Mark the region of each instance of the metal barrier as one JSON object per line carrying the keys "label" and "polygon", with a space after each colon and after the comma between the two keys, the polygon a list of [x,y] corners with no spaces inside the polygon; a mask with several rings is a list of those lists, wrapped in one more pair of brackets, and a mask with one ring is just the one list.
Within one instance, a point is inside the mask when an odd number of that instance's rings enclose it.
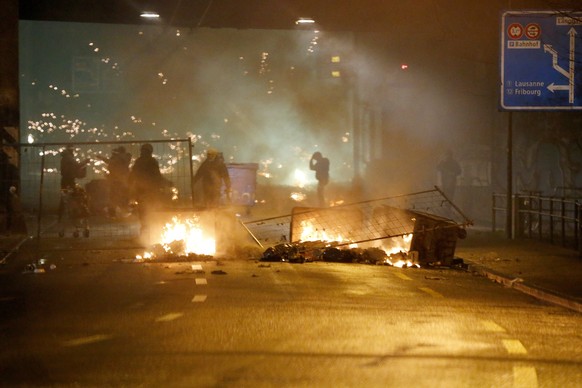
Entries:
{"label": "metal barrier", "polygon": [[535,194],[518,194],[513,196],[509,208],[506,195],[494,193],[492,197],[492,229],[494,233],[497,229],[498,219],[497,215],[501,213],[507,216],[508,209],[512,212],[513,220],[511,234],[513,238],[517,237],[534,238],[550,242],[554,244],[559,243],[564,247],[574,248],[582,252],[582,245],[580,239],[581,213],[581,203],[576,199],[561,197],[546,197]]}
{"label": "metal barrier", "polygon": [[172,208],[193,208],[192,167],[192,145],[190,139],[175,139],[173,140],[159,140],[100,142],[46,143],[20,144],[21,177],[20,182],[21,203],[24,212],[34,215],[27,220],[29,234],[35,234],[37,238],[62,235],[64,226],[57,223],[59,208],[62,203],[62,194],[60,188],[60,168],[61,152],[68,146],[74,146],[76,160],[89,160],[84,177],[78,179],[77,183],[85,189],[88,198],[90,235],[107,238],[114,237],[134,237],[139,235],[139,222],[136,216],[127,212],[113,221],[106,212],[110,193],[121,190],[121,187],[112,187],[107,180],[107,163],[103,160],[110,157],[114,149],[122,146],[132,155],[132,163],[139,156],[141,144],[152,143],[154,157],[158,160],[162,176],[169,182],[164,194]]}
{"label": "metal barrier", "polygon": [[347,246],[353,244],[362,244],[378,242],[389,248],[405,248],[400,240],[410,237],[409,245],[417,247],[421,262],[424,256],[453,258],[454,246],[457,237],[464,237],[464,227],[473,223],[436,187],[435,190],[426,191],[326,208],[295,208],[291,215],[246,222],[243,224],[261,247],[270,247],[278,244],[314,241],[331,241],[336,246]]}

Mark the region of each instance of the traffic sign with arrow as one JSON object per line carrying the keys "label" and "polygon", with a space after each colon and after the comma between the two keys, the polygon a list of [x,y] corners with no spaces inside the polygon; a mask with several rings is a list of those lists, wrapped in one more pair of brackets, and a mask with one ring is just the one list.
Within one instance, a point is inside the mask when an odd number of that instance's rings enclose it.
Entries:
{"label": "traffic sign with arrow", "polygon": [[502,110],[575,110],[582,109],[582,43],[578,35],[582,32],[582,13],[539,11],[509,11],[502,14],[501,49],[501,89],[500,106]]}

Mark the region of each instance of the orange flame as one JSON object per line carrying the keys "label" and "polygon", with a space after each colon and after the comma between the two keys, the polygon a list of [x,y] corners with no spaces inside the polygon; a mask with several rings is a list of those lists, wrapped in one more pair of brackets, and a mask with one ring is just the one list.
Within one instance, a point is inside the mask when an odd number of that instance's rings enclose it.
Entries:
{"label": "orange flame", "polygon": [[304,242],[309,241],[339,242],[340,243],[347,241],[343,237],[339,235],[335,236],[328,234],[326,230],[322,229],[318,229],[314,226],[312,222],[307,220],[302,220],[300,226],[301,224],[301,232],[300,241]]}
{"label": "orange flame", "polygon": [[[412,240],[414,234],[409,234],[399,237],[394,237],[389,239],[383,240],[381,246],[378,247],[386,252],[387,257],[386,264],[399,268],[408,267],[420,267],[416,262],[416,255],[410,255],[408,254]],[[348,240],[339,235],[334,236],[325,230],[317,229],[310,220],[305,220],[301,222],[301,233],[300,242],[315,241],[321,241],[329,243],[335,242],[339,243],[348,242]],[[359,244],[353,243],[348,248],[356,248]]]}
{"label": "orange flame", "polygon": [[[179,216],[174,216],[171,221],[164,225],[158,244],[162,247],[165,252],[177,255],[199,254],[202,255],[215,255],[216,251],[216,241],[214,237],[209,235],[205,231],[200,224],[199,218],[195,217],[182,220]],[[142,255],[136,255],[136,260],[152,259],[156,256],[153,252],[146,252]]]}

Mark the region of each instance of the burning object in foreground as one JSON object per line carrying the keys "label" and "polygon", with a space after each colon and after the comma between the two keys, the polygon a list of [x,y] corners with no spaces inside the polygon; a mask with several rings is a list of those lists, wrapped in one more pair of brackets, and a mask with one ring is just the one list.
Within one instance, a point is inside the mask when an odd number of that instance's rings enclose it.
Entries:
{"label": "burning object in foreground", "polygon": [[281,244],[268,248],[263,254],[261,261],[300,263],[319,261],[345,263],[352,263],[376,265],[386,265],[402,267],[407,267],[418,266],[410,261],[405,252],[394,253],[389,255],[383,249],[375,247],[365,248],[343,248],[335,246],[331,246],[323,242],[300,243]]}
{"label": "burning object in foreground", "polygon": [[[466,238],[465,226],[472,224],[442,193],[439,189],[407,195],[328,208],[296,208],[291,215],[246,223],[249,232],[256,231],[253,236],[258,243],[264,242],[273,245],[264,252],[262,260],[300,262],[322,260],[327,261],[383,264],[399,266],[449,266],[457,264],[458,260],[454,256],[457,238]],[[378,251],[384,251],[385,258],[379,258]],[[282,236],[275,242],[275,236]],[[369,252],[376,252],[373,256]]]}
{"label": "burning object in foreground", "polygon": [[197,214],[173,214],[170,219],[163,222],[163,217],[160,215],[161,226],[155,229],[158,230],[156,241],[150,245],[150,249],[142,254],[135,256],[137,260],[151,259],[162,260],[171,258],[176,259],[180,258],[190,260],[213,256],[216,252],[216,245],[214,220],[207,214],[203,215]]}

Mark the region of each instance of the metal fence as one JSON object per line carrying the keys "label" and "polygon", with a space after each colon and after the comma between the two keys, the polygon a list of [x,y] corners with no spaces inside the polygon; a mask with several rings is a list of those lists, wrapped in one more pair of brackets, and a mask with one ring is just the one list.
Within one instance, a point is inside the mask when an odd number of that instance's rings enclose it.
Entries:
{"label": "metal fence", "polygon": [[457,228],[473,224],[439,189],[432,190],[326,208],[294,208],[292,214],[282,216],[245,222],[244,225],[262,247],[268,247],[287,242],[314,241],[333,241],[342,245],[378,241],[419,233],[415,219],[425,215],[442,221],[438,227],[445,225]]}
{"label": "metal fence", "polygon": [[29,233],[40,237],[56,236],[62,232],[62,227],[57,222],[59,208],[62,198],[60,187],[60,168],[61,152],[68,146],[72,146],[77,160],[88,160],[86,176],[76,182],[84,188],[88,198],[89,214],[89,222],[92,236],[111,237],[133,237],[139,235],[139,225],[137,217],[130,209],[120,209],[119,217],[112,219],[108,217],[107,210],[110,192],[120,188],[108,186],[107,178],[107,164],[103,159],[111,156],[113,149],[122,146],[132,155],[132,164],[139,155],[141,144],[151,143],[154,149],[153,155],[158,160],[163,177],[169,182],[167,190],[171,208],[192,208],[193,195],[192,190],[192,145],[189,139],[167,140],[92,142],[27,144],[20,144],[20,195],[23,212],[30,215],[27,219]]}
{"label": "metal fence", "polygon": [[492,197],[492,228],[494,232],[499,229],[506,230],[506,226],[501,228],[500,224],[506,225],[507,214],[508,209],[512,212],[511,237],[516,238],[534,238],[582,251],[582,245],[580,240],[581,212],[582,205],[578,199],[559,197],[547,197],[531,193],[514,195],[509,204],[506,195],[494,193]]}

